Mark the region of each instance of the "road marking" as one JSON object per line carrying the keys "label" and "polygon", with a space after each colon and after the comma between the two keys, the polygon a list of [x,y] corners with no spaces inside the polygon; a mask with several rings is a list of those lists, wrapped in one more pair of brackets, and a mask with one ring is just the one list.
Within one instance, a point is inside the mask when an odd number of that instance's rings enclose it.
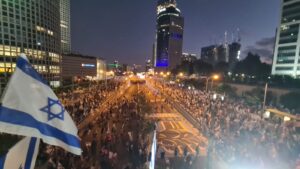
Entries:
{"label": "road marking", "polygon": [[175,129],[172,121],[168,122],[171,124],[173,130],[174,129]]}
{"label": "road marking", "polygon": [[166,130],[166,128],[164,124],[164,122],[159,122],[160,126],[164,129],[160,130],[162,131]]}
{"label": "road marking", "polygon": [[184,131],[188,131],[186,127],[185,128],[185,124],[184,126],[183,124],[180,120],[179,124],[182,128]]}
{"label": "road marking", "polygon": [[183,128],[179,125],[178,121],[174,120],[175,121],[174,124],[176,125],[176,129],[181,130]]}

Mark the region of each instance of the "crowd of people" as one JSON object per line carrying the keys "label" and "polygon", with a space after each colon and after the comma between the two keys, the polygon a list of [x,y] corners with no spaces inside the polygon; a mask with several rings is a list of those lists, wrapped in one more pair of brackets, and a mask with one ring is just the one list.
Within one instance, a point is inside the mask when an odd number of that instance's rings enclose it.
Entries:
{"label": "crowd of people", "polygon": [[78,125],[88,116],[97,112],[97,116],[89,122],[87,126],[79,130],[79,136],[81,139],[81,145],[83,152],[81,156],[75,156],[59,148],[42,144],[40,147],[39,157],[37,163],[37,168],[58,169],[136,169],[146,165],[148,161],[150,140],[149,135],[145,132],[148,123],[144,118],[144,114],[139,112],[138,111],[138,104],[147,104],[142,102],[146,100],[141,98],[145,97],[143,92],[136,93],[136,91],[127,95],[126,94],[107,103],[108,107],[100,111],[99,108],[103,102],[109,96],[119,91],[116,88],[123,84],[112,80],[106,87],[104,86],[95,84],[91,85],[87,88],[81,88],[71,92],[60,94],[62,101],[66,106],[66,109],[71,115]]}
{"label": "crowd of people", "polygon": [[[163,94],[168,96],[166,102],[179,105],[194,118],[199,125],[199,129],[209,140],[207,154],[213,156],[211,159],[217,160],[225,164],[231,169],[246,168],[247,165],[257,169],[294,169],[297,161],[300,157],[300,136],[295,127],[284,122],[275,116],[270,119],[263,118],[263,111],[260,105],[254,106],[249,106],[240,98],[231,98],[224,96],[216,95],[215,93],[202,91],[157,81],[153,85],[160,90]],[[62,92],[58,94],[61,101],[72,118],[78,126],[91,115],[97,114],[88,124],[79,130],[83,152],[82,156],[75,156],[57,147],[41,144],[39,156],[37,162],[37,168],[58,169],[108,169],[112,168],[123,169],[140,168],[148,162],[150,154],[149,149],[150,139],[146,132],[149,125],[138,105],[146,105],[145,91],[133,92],[137,94],[130,94],[108,101],[108,98],[115,95],[124,84],[121,81],[111,80],[106,83],[92,83],[87,87],[79,87],[73,90]],[[102,106],[106,100],[106,106],[104,110]]]}
{"label": "crowd of people", "polygon": [[199,130],[209,138],[208,150],[210,154],[215,154],[218,159],[228,164],[229,168],[240,168],[244,166],[252,166],[257,169],[264,168],[276,168],[280,169],[284,168],[289,169],[295,168],[296,161],[300,154],[300,136],[295,127],[284,122],[275,117],[272,119],[264,119],[261,106],[248,106],[243,99],[235,99],[217,95],[211,92],[206,92],[199,90],[194,90],[173,84],[166,84],[162,82],[154,84],[159,88],[177,104],[180,104],[200,125]]}
{"label": "crowd of people", "polygon": [[122,84],[122,82],[120,81],[110,80],[105,83],[103,83],[91,82],[88,87],[79,87],[73,90],[71,90],[59,93],[58,97],[59,97],[62,103],[65,107],[65,108],[71,116],[77,125],[78,124],[84,120],[88,115],[95,112],[99,107],[109,96],[113,95]]}

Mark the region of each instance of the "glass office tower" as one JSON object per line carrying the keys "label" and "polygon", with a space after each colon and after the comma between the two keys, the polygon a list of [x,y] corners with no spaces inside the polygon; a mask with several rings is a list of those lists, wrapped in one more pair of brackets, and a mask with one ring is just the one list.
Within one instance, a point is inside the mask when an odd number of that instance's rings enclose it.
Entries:
{"label": "glass office tower", "polygon": [[60,74],[61,50],[60,5],[60,0],[0,0],[0,68],[0,95],[4,88],[16,66],[16,60],[22,51],[27,55],[30,61],[38,72],[53,86],[60,86]]}
{"label": "glass office tower", "polygon": [[180,10],[176,7],[177,5],[175,0],[162,0],[158,1],[157,14],[158,12],[157,19],[156,45],[155,51],[156,53],[154,61],[154,67],[157,69],[168,70],[173,70],[176,66],[180,64],[181,60],[182,50],[183,37],[184,19],[181,14]]}
{"label": "glass office tower", "polygon": [[300,78],[300,36],[299,32],[300,28],[300,0],[282,0],[282,10],[279,28],[277,30],[276,41],[273,60],[272,71],[272,75],[287,75],[291,76],[295,78]]}

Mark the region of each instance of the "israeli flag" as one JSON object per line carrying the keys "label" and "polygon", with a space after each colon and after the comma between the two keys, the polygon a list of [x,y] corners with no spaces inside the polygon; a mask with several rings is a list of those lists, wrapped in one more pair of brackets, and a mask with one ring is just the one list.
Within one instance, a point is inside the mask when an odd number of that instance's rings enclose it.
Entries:
{"label": "israeli flag", "polygon": [[17,67],[8,84],[2,99],[2,106],[0,106],[0,132],[40,138],[46,143],[64,148],[66,150],[77,155],[81,154],[80,140],[77,135],[77,128],[70,116],[49,86],[32,66],[25,55],[21,53],[21,57],[17,58]]}
{"label": "israeli flag", "polygon": [[25,138],[20,141],[13,147],[8,151],[8,153],[3,156],[0,157],[0,169],[34,169],[35,164],[38,152],[40,140],[36,138],[25,137]]}

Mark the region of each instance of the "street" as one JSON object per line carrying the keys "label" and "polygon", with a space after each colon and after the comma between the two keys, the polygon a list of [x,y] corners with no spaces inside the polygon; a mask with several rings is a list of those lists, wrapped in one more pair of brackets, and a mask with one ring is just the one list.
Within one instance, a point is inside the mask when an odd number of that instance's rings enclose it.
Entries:
{"label": "street", "polygon": [[[152,104],[156,109],[155,113],[149,116],[148,118],[158,121],[157,127],[158,135],[158,144],[157,159],[159,164],[165,165],[165,160],[160,159],[161,152],[165,152],[165,157],[173,164],[169,164],[174,168],[182,168],[186,167],[183,162],[184,158],[184,149],[187,149],[188,154],[196,156],[197,152],[196,153],[197,146],[199,150],[199,153],[195,164],[191,165],[191,168],[197,168],[201,169],[205,163],[206,149],[208,143],[206,138],[184,118],[162,95],[157,95],[158,92],[151,86],[147,85],[149,92],[148,96],[152,102]],[[175,148],[178,148],[178,153],[177,158],[174,157]]]}

